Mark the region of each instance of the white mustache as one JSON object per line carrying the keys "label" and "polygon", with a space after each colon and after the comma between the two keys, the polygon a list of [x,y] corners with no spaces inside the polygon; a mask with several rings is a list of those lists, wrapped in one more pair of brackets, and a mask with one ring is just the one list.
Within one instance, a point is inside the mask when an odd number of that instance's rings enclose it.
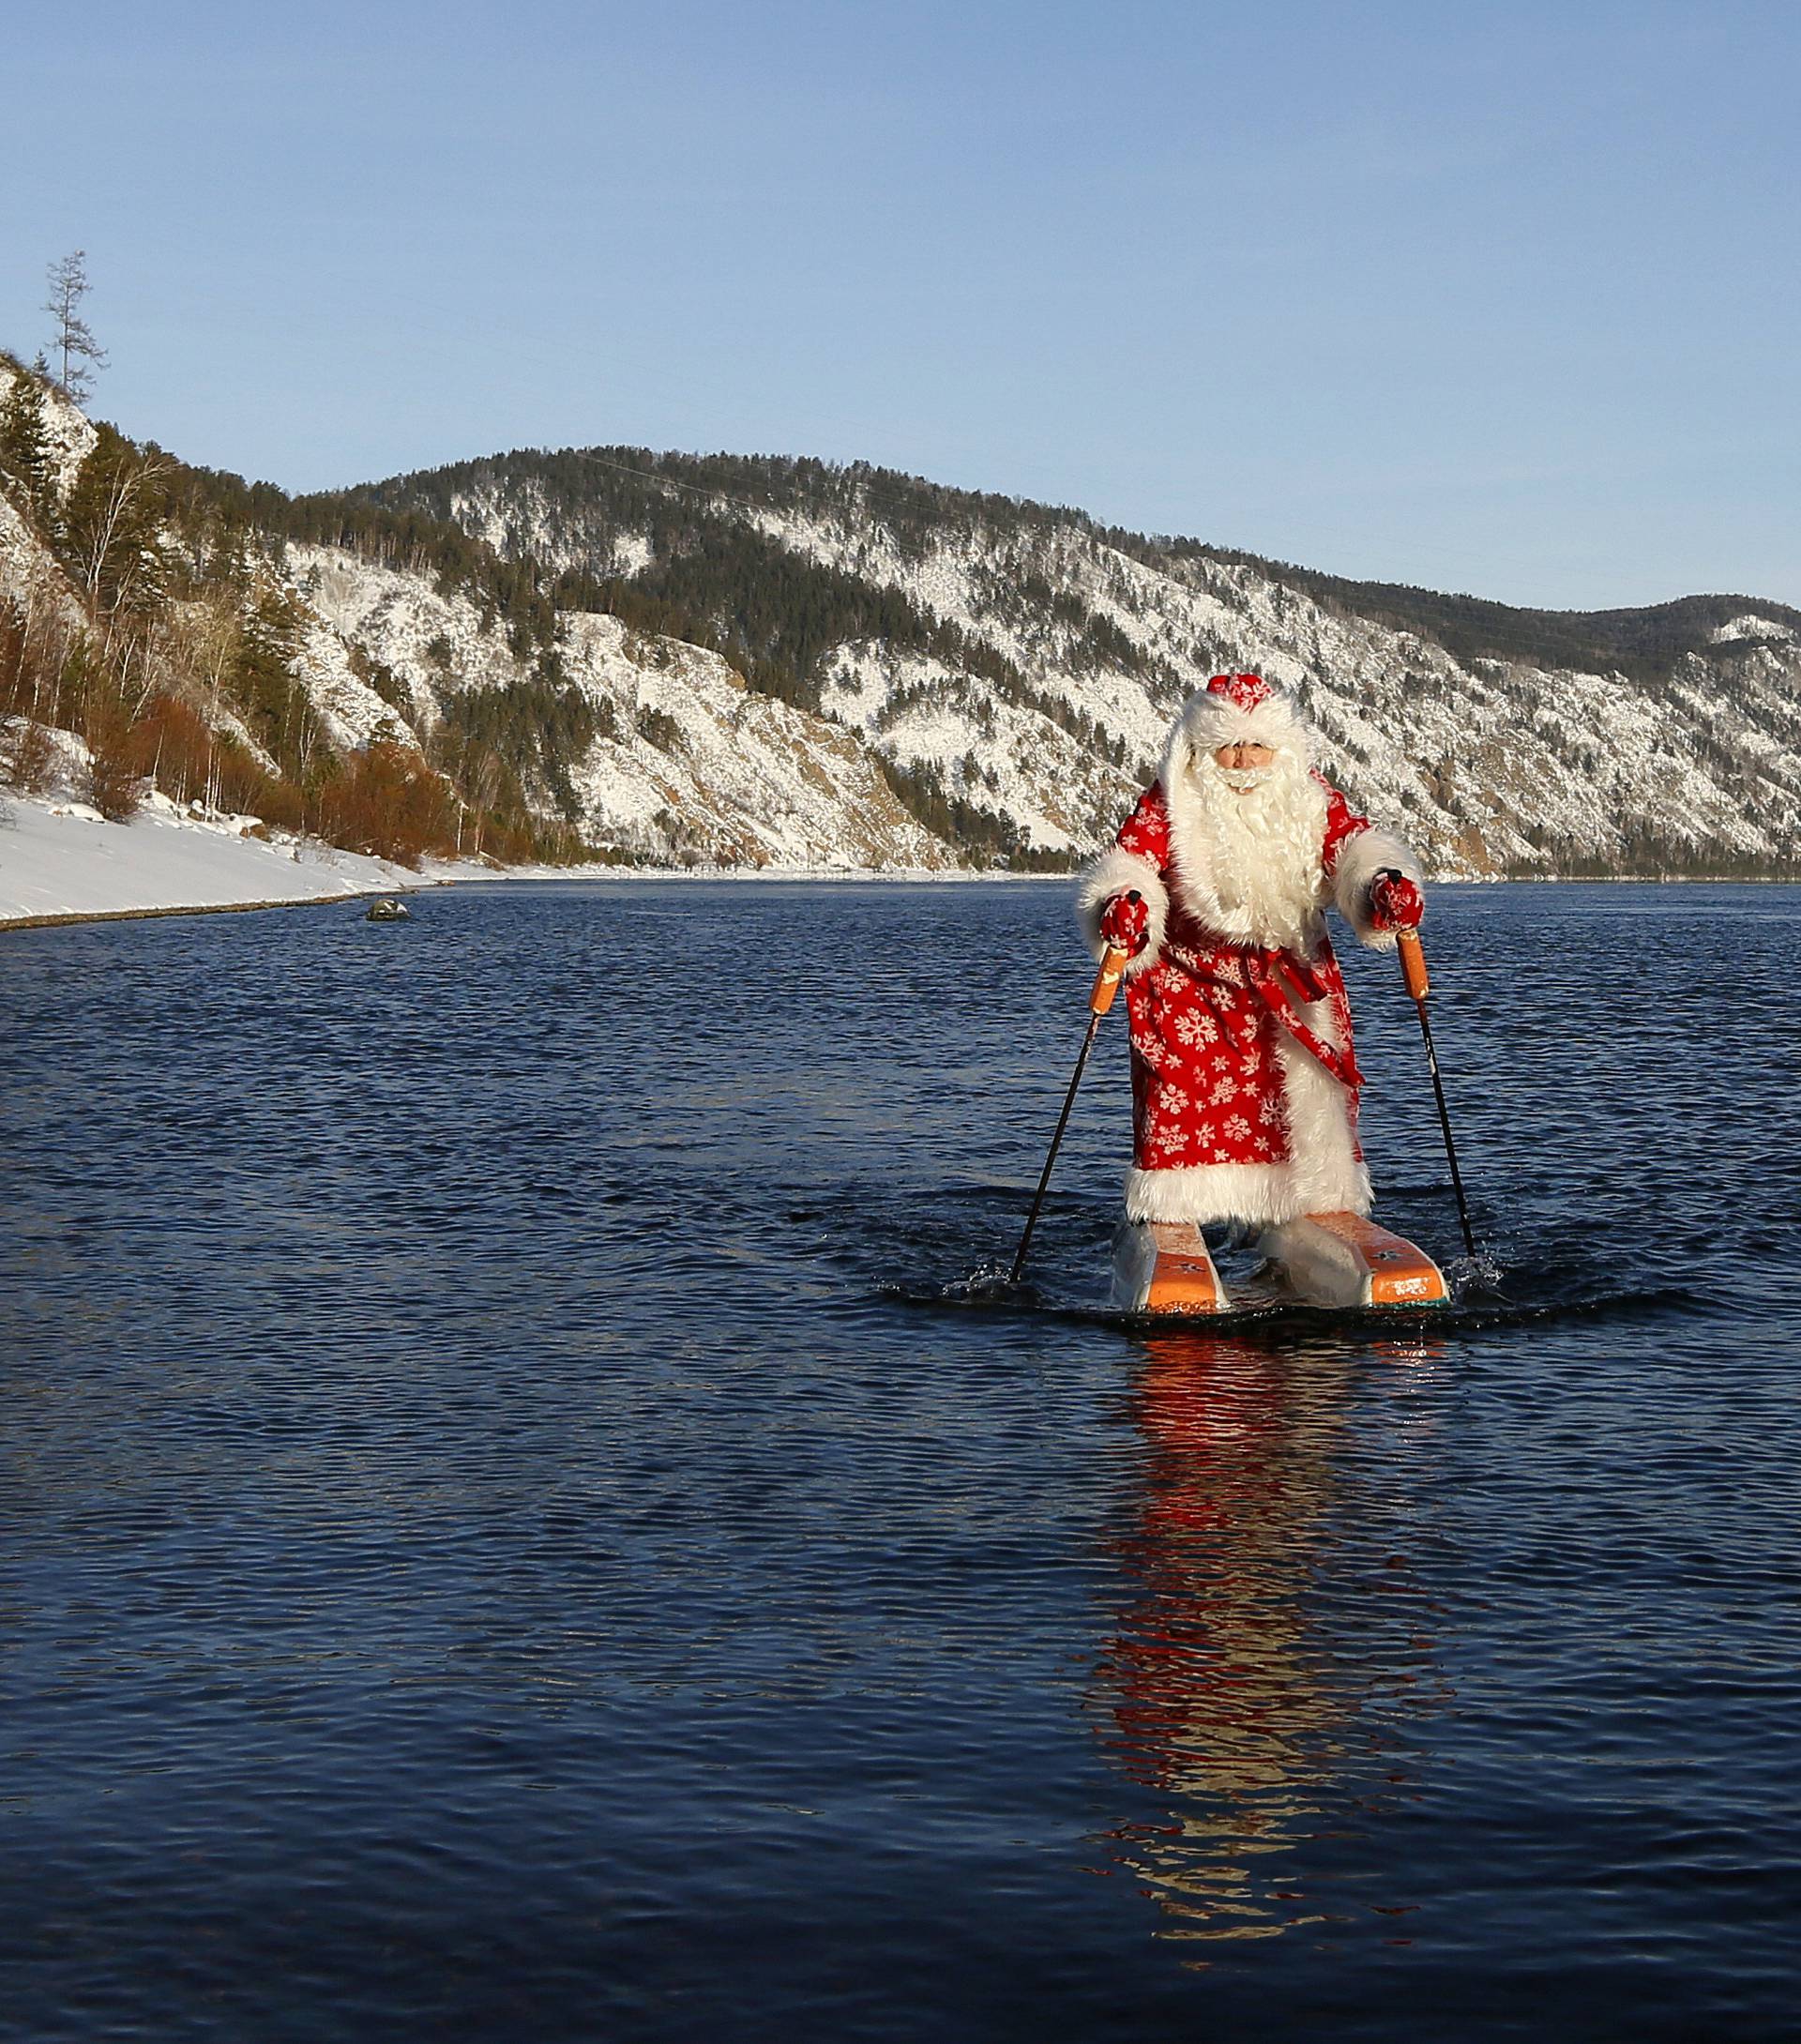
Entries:
{"label": "white mustache", "polygon": [[1273,778],[1275,771],[1274,765],[1253,767],[1233,768],[1216,764],[1215,770],[1227,786],[1237,792],[1246,792],[1265,784]]}

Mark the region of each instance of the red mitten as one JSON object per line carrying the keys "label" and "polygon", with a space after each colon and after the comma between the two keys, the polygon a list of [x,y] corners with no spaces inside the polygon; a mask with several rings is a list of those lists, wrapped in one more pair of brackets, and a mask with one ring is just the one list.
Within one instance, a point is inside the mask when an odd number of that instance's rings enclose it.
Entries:
{"label": "red mitten", "polygon": [[1112,896],[1107,901],[1099,919],[1099,933],[1110,946],[1134,954],[1143,949],[1147,938],[1150,911],[1139,893],[1135,890],[1126,894]]}
{"label": "red mitten", "polygon": [[1376,875],[1370,889],[1370,915],[1375,929],[1385,931],[1416,928],[1423,917],[1424,902],[1420,889],[1414,882],[1397,871],[1385,869]]}

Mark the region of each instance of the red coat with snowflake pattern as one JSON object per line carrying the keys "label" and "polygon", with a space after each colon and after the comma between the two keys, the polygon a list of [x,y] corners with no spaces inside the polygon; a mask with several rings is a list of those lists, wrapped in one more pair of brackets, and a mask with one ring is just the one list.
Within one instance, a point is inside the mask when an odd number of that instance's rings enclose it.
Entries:
{"label": "red coat with snowflake pattern", "polygon": [[[1180,877],[1173,866],[1169,817],[1161,784],[1152,784],[1117,835],[1116,845],[1156,867],[1171,898],[1167,924],[1158,961],[1125,983],[1131,1043],[1135,1161],[1142,1172],[1223,1164],[1279,1165],[1291,1158],[1279,1047],[1286,1037],[1342,1083],[1354,1137],[1360,1076],[1355,1064],[1349,1007],[1340,969],[1324,935],[1310,958],[1227,939],[1197,919],[1184,904]],[[1328,784],[1321,865],[1329,881],[1346,844],[1370,825]],[[1298,1010],[1321,1000],[1329,1002],[1330,1034],[1310,1027]]]}

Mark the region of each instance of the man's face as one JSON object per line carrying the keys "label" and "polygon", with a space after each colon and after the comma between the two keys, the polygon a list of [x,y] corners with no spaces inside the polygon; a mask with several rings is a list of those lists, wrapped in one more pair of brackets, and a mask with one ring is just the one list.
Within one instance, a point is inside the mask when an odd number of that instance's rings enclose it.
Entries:
{"label": "man's face", "polygon": [[1234,770],[1253,770],[1268,766],[1276,756],[1273,748],[1261,744],[1241,742],[1218,748],[1213,756],[1219,766]]}

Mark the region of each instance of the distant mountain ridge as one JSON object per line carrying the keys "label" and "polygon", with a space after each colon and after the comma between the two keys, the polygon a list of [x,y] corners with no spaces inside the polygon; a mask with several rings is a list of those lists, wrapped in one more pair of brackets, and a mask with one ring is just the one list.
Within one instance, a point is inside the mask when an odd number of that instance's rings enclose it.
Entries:
{"label": "distant mountain ridge", "polygon": [[1149,774],[1178,704],[1213,672],[1254,668],[1294,690],[1324,738],[1326,767],[1356,799],[1416,839],[1437,873],[1791,872],[1801,813],[1801,613],[1753,598],[1698,596],[1634,612],[1548,613],[1339,578],[1201,542],[1135,535],[1072,511],[811,459],[663,454],[629,447],[515,452],[304,497],[191,466],[90,424],[52,386],[0,362],[0,731],[18,752],[35,717],[78,729],[121,787],[151,778],[180,800],[230,784],[236,806],[395,856],[432,848],[775,869],[1065,868],[1103,842]]}

